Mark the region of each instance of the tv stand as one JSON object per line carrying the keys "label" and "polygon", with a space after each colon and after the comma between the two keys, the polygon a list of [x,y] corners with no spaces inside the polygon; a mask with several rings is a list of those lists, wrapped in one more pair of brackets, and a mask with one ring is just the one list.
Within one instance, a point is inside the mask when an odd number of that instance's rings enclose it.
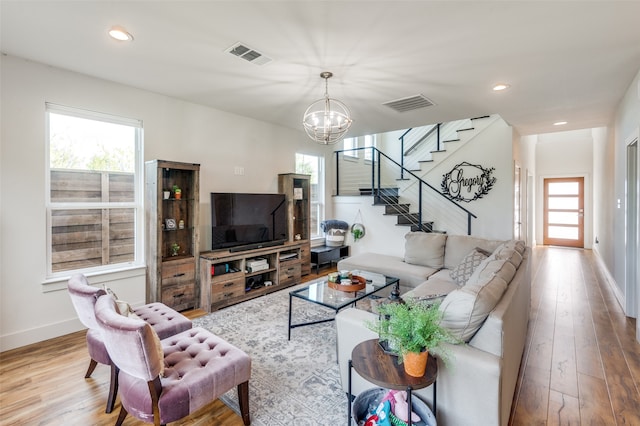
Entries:
{"label": "tv stand", "polygon": [[201,252],[199,260],[200,264],[200,308],[209,312],[282,289],[300,283],[303,264],[309,269],[307,257],[305,253],[306,242],[276,242],[277,246],[261,247],[236,252],[231,249]]}

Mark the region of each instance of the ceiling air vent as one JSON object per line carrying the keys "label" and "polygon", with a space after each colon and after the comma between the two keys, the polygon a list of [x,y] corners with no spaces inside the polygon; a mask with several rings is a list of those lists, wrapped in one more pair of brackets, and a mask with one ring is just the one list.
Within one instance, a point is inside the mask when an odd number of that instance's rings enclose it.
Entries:
{"label": "ceiling air vent", "polygon": [[412,96],[396,100],[389,101],[382,104],[393,109],[398,112],[405,112],[417,109],[431,106],[435,105],[431,100],[420,94],[418,95]]}
{"label": "ceiling air vent", "polygon": [[264,65],[272,61],[272,59],[253,49],[241,43],[237,43],[224,51],[235,56],[257,65]]}

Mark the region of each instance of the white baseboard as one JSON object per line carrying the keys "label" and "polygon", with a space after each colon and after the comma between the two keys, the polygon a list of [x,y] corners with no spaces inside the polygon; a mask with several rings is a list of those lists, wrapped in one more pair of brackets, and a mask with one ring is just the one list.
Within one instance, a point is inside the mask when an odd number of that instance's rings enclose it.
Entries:
{"label": "white baseboard", "polygon": [[0,352],[9,350],[39,342],[68,334],[82,330],[86,328],[82,324],[76,317],[69,320],[34,328],[20,331],[5,335],[0,336]]}
{"label": "white baseboard", "polygon": [[597,250],[591,250],[595,254],[595,258],[600,268],[603,272],[608,285],[613,291],[615,296],[623,311],[623,312],[627,313],[625,308],[626,304],[625,296],[618,286],[616,281],[605,264]]}

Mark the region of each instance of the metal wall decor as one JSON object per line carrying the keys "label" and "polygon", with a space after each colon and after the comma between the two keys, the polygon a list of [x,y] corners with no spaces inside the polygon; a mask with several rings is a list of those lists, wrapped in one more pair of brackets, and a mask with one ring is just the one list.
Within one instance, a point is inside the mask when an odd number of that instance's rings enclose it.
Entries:
{"label": "metal wall decor", "polygon": [[495,168],[484,168],[479,165],[474,165],[467,162],[463,162],[453,167],[451,171],[443,175],[443,179],[441,185],[442,193],[455,201],[460,201],[469,202],[481,198],[491,190],[497,178],[491,176]]}

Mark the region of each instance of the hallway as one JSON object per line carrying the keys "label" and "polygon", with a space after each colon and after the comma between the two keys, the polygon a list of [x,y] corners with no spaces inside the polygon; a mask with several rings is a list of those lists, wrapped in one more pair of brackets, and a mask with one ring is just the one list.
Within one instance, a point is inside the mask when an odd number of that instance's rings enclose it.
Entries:
{"label": "hallway", "polygon": [[635,319],[626,318],[591,250],[540,246],[533,249],[532,270],[532,302],[527,343],[511,416],[511,425],[593,424],[598,425],[640,425],[640,345],[635,339]]}

